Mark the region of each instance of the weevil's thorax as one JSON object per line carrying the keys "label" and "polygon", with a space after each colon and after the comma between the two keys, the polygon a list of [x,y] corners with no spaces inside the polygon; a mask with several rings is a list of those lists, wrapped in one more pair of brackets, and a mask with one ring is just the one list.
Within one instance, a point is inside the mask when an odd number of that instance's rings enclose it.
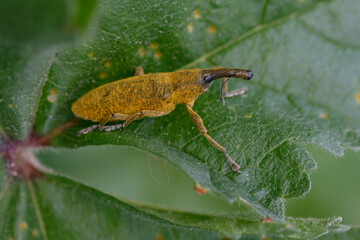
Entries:
{"label": "weevil's thorax", "polygon": [[173,92],[173,101],[175,104],[182,103],[189,103],[196,99],[199,95],[206,91],[211,85],[213,83],[208,83],[204,84],[202,80],[202,74],[201,69],[191,69],[189,70],[184,70],[173,72],[171,73],[170,78],[172,84]]}

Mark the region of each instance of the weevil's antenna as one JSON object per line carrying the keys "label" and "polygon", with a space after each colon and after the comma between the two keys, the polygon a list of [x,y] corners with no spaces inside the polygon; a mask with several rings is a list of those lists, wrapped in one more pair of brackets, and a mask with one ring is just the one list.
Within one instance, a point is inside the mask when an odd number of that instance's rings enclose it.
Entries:
{"label": "weevil's antenna", "polygon": [[224,97],[225,94],[223,88],[224,90],[224,86],[228,83],[226,82],[232,77],[228,77],[222,84],[221,89],[221,100],[223,107],[225,104],[225,99],[224,101],[225,95]]}

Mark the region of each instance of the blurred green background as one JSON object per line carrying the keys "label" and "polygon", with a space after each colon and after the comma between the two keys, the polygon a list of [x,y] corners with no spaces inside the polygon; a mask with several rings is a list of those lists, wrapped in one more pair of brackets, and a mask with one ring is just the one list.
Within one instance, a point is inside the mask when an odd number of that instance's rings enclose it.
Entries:
{"label": "blurred green background", "polygon": [[[89,185],[93,186],[103,191],[120,197],[154,205],[202,212],[235,211],[239,209],[236,203],[232,205],[214,194],[208,193],[202,196],[198,195],[194,190],[195,183],[181,171],[163,159],[152,154],[133,148],[121,146],[110,146],[94,147],[93,146],[77,149],[56,149],[48,148],[37,152],[39,159],[48,166]],[[306,196],[300,199],[287,199],[286,211],[289,216],[310,217],[319,217],[342,216],[344,224],[360,225],[360,188],[358,184],[360,180],[360,153],[346,151],[344,158],[337,158],[321,150],[311,147],[307,147],[318,164],[318,169],[311,175],[312,189]]]}

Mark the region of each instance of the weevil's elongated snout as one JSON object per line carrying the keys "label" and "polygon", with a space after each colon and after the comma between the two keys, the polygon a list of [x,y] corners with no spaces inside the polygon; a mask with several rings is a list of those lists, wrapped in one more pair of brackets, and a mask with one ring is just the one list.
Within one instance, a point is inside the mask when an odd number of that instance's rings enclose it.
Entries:
{"label": "weevil's elongated snout", "polygon": [[222,78],[231,78],[229,77],[239,78],[247,80],[250,80],[253,76],[253,74],[251,70],[242,69],[230,68],[217,68],[213,69],[206,69],[202,71],[203,80],[205,83],[209,83],[217,79]]}
{"label": "weevil's elongated snout", "polygon": [[224,98],[243,94],[247,93],[247,89],[245,88],[237,89],[232,91],[228,93],[227,81],[232,77],[237,78],[246,79],[244,80],[249,80],[254,76],[251,70],[231,68],[217,68],[213,69],[206,69],[201,71],[201,79],[200,83],[203,88],[203,91],[205,91],[211,86],[213,81],[217,79],[224,78],[223,83],[221,87],[221,101],[224,106],[225,102]]}

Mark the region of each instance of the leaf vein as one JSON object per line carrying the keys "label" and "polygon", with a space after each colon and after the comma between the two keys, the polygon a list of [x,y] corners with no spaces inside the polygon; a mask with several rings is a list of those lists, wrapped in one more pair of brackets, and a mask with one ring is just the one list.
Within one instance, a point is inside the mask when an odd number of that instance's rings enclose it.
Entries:
{"label": "leaf vein", "polygon": [[48,240],[48,238],[44,222],[42,217],[40,208],[38,202],[37,198],[36,197],[35,191],[31,181],[29,180],[27,180],[27,184],[31,194],[31,198],[33,202],[37,218],[42,236],[44,240]]}
{"label": "leaf vein", "polygon": [[259,24],[263,24],[264,19],[266,12],[269,1],[270,0],[263,0],[263,2],[261,10],[259,17]]}
{"label": "leaf vein", "polygon": [[8,179],[7,180],[2,189],[0,193],[0,202],[4,196],[10,185],[11,181],[12,180]]}
{"label": "leaf vein", "polygon": [[174,232],[173,228],[168,228],[170,235],[174,240],[177,240],[177,238]]}

